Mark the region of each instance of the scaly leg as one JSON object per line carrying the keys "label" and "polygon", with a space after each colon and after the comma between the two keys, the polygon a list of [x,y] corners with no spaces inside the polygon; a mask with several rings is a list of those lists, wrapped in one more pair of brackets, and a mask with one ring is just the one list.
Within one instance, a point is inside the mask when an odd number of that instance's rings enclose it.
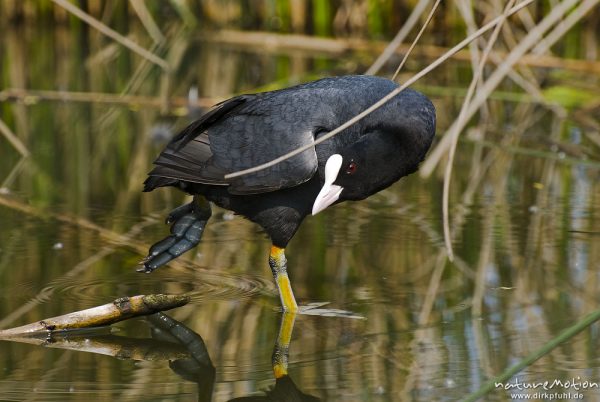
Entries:
{"label": "scaly leg", "polygon": [[199,243],[207,222],[211,215],[210,203],[203,196],[194,196],[193,201],[188,204],[179,207],[170,212],[165,223],[171,224],[171,235],[156,243],[150,249],[148,255],[139,263],[144,266],[137,271],[142,272],[149,273],[172,260],[195,246]]}
{"label": "scaly leg", "polygon": [[291,284],[287,272],[287,261],[284,253],[284,249],[276,246],[272,246],[269,258],[269,264],[275,280],[276,285],[278,289],[282,305],[284,312],[297,312],[298,308],[291,286]]}

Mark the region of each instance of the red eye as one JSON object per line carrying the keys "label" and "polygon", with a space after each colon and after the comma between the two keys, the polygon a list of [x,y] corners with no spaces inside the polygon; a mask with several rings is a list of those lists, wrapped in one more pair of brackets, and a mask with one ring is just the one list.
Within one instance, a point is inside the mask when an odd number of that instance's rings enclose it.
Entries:
{"label": "red eye", "polygon": [[355,173],[357,169],[358,166],[357,165],[355,162],[349,162],[351,163],[347,166],[346,173],[346,174],[351,175]]}

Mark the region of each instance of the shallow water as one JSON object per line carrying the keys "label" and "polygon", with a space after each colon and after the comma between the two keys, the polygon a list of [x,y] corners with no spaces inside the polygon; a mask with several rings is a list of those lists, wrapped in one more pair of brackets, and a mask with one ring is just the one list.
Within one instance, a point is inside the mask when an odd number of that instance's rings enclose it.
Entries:
{"label": "shallow water", "polygon": [[[151,325],[142,318],[115,325],[114,336],[96,335],[82,341],[95,349],[66,350],[59,341],[42,346],[0,341],[0,400],[129,400],[218,401],[283,392],[289,399],[297,390],[325,401],[457,401],[597,308],[600,264],[600,170],[597,163],[558,151],[554,145],[568,143],[585,150],[590,144],[575,134],[585,129],[575,117],[560,118],[537,104],[494,104],[492,119],[521,121],[524,116],[537,116],[516,135],[510,127],[489,128],[485,138],[498,146],[471,140],[460,144],[452,183],[451,215],[456,257],[452,264],[445,257],[441,221],[442,170],[425,180],[414,174],[364,202],[339,205],[307,220],[286,251],[294,290],[301,305],[328,301],[319,315],[302,314],[296,317],[289,353],[289,375],[292,381],[276,385],[270,361],[282,318],[267,262],[269,242],[256,226],[223,210],[215,210],[199,247],[182,257],[183,263],[166,266],[149,275],[134,272],[147,247],[167,233],[163,216],[185,200],[177,191],[164,190],[142,195],[141,184],[160,146],[149,135],[158,124],[183,126],[190,117],[161,116],[158,109],[57,101],[3,103],[3,115],[30,147],[32,156],[20,164],[18,153],[1,141],[0,182],[0,328],[8,328],[109,302],[118,297],[154,293],[190,294],[191,304],[167,313],[202,339],[206,347],[200,370],[183,371],[173,362],[190,352],[180,346],[145,346],[141,339],[151,338]],[[248,54],[234,49],[197,46],[201,50],[192,53],[198,64],[222,63],[222,81],[185,67],[174,92],[185,97],[188,86],[197,85],[202,96],[219,98],[278,80],[300,81],[310,71],[276,73],[278,63],[295,63],[286,56]],[[592,325],[510,380],[514,383],[578,379],[600,384],[599,328]],[[66,82],[76,89],[119,92],[133,73],[131,68],[92,67],[71,78],[61,69],[67,61],[75,71],[84,64],[85,56],[75,55],[63,61],[48,56],[37,63],[55,73],[54,80],[28,71],[31,88],[59,88]],[[460,99],[433,97],[440,115],[440,134]],[[240,72],[248,58],[266,67],[260,76]],[[30,31],[22,37],[11,37],[25,53],[33,52]],[[158,75],[149,74],[139,90],[145,94],[156,90]],[[485,400],[507,400],[513,391],[494,390]],[[581,390],[586,400],[600,400],[600,389]],[[445,79],[434,76],[420,84],[423,91]],[[337,73],[345,73],[338,59],[324,60]],[[334,315],[335,310],[347,310],[360,319]],[[544,152],[540,157],[522,153],[523,148]],[[576,392],[564,387],[547,392]],[[214,378],[206,367],[215,366]]]}

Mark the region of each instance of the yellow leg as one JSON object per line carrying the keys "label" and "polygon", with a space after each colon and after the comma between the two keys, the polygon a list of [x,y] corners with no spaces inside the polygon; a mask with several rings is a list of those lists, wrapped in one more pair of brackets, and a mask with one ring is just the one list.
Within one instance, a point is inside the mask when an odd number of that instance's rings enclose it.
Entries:
{"label": "yellow leg", "polygon": [[272,246],[269,258],[269,263],[280,295],[282,306],[284,311],[293,312],[297,312],[298,308],[291,286],[291,284],[287,272],[287,260],[286,260],[283,248]]}
{"label": "yellow leg", "polygon": [[272,357],[272,363],[274,375],[278,379],[284,376],[288,375],[288,366],[289,348],[296,315],[294,312],[283,312],[279,333],[274,349]]}

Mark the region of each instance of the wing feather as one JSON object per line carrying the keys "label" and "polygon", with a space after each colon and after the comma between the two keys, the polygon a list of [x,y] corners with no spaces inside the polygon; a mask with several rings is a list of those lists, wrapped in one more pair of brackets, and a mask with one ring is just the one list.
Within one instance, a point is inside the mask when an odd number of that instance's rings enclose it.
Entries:
{"label": "wing feather", "polygon": [[309,180],[316,172],[318,165],[317,155],[314,148],[308,150],[268,169],[231,180],[224,180],[225,174],[256,166],[314,141],[314,123],[303,109],[310,105],[311,91],[290,91],[285,90],[252,95],[242,95],[219,104],[200,119],[192,123],[176,136],[154,162],[156,167],[148,174],[153,177],[165,177],[171,181],[152,181],[152,183],[167,183],[173,186],[173,179],[206,184],[228,186],[228,191],[233,194],[249,194],[269,192],[298,185]]}

